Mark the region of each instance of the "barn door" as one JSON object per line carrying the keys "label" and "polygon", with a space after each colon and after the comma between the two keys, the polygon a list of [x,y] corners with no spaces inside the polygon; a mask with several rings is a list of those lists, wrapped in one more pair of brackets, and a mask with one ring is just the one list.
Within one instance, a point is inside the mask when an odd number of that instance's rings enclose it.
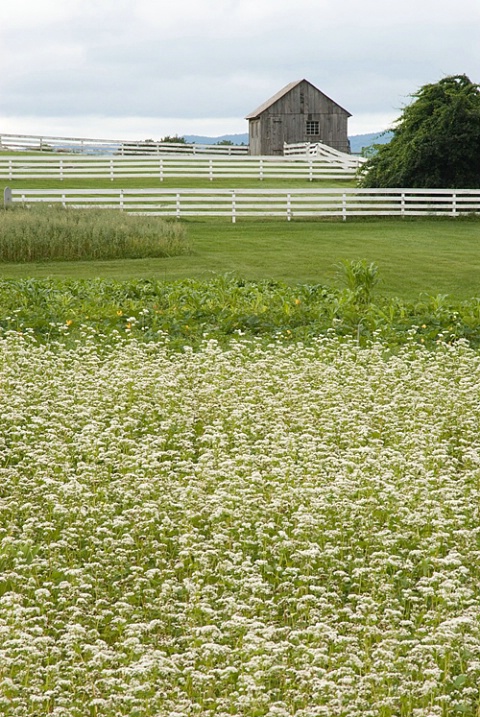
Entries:
{"label": "barn door", "polygon": [[284,135],[283,122],[282,117],[278,116],[271,116],[271,153],[275,155],[283,155]]}

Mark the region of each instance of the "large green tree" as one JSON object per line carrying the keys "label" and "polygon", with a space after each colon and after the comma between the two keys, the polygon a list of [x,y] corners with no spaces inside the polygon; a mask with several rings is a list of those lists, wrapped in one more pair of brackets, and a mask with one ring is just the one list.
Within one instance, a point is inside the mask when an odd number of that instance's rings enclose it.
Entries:
{"label": "large green tree", "polygon": [[413,95],[414,101],[406,107],[393,128],[393,136],[389,144],[378,146],[378,152],[363,166],[360,182],[363,187],[480,188],[480,86],[474,83],[465,75],[447,76],[434,84],[426,84]]}

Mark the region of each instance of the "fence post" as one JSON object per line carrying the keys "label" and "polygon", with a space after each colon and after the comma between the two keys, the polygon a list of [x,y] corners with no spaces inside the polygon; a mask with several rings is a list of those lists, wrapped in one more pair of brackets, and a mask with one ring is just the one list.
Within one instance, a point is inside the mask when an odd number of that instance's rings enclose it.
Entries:
{"label": "fence post", "polygon": [[287,195],[287,221],[290,221],[291,219],[291,195],[289,192]]}
{"label": "fence post", "polygon": [[209,161],[209,180],[212,181],[213,181],[213,161],[211,158]]}
{"label": "fence post", "polygon": [[110,161],[110,180],[113,181],[114,179],[114,163],[112,158]]}
{"label": "fence post", "polygon": [[162,183],[164,178],[163,171],[163,160],[161,157],[159,161],[160,176],[160,180]]}
{"label": "fence post", "polygon": [[263,181],[264,176],[263,173],[263,159],[260,159],[259,164],[259,177],[260,181]]}
{"label": "fence post", "polygon": [[458,216],[457,212],[456,197],[456,192],[452,193],[452,215],[453,217],[457,217]]}
{"label": "fence post", "polygon": [[345,221],[346,221],[347,217],[347,204],[346,195],[344,192],[342,195],[342,220]]}
{"label": "fence post", "polygon": [[313,164],[312,160],[309,160],[309,181],[313,181]]}
{"label": "fence post", "polygon": [[180,195],[178,192],[176,195],[176,218],[179,219],[180,219],[181,214],[180,213]]}
{"label": "fence post", "polygon": [[124,209],[124,191],[122,190],[120,190],[120,196],[119,194],[120,204],[120,211],[123,211]]}
{"label": "fence post", "polygon": [[11,188],[7,187],[5,187],[4,192],[4,207],[6,208],[12,205],[12,192]]}
{"label": "fence post", "polygon": [[9,180],[11,181],[13,178],[13,162],[10,158],[8,163],[9,171]]}
{"label": "fence post", "polygon": [[60,160],[59,165],[60,182],[61,180],[62,182],[64,178],[63,171],[63,160]]}
{"label": "fence post", "polygon": [[236,223],[236,196],[234,190],[232,193],[232,223]]}

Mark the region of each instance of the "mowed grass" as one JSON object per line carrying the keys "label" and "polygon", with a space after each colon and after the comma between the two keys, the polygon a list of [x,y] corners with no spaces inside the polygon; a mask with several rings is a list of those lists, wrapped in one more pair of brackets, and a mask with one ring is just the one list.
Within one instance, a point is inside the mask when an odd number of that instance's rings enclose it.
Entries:
{"label": "mowed grass", "polygon": [[216,178],[211,181],[206,177],[168,177],[162,181],[158,177],[142,178],[130,177],[111,180],[107,177],[99,179],[75,178],[68,178],[62,181],[51,179],[28,179],[0,180],[0,186],[2,190],[7,186],[13,189],[45,189],[49,188],[68,189],[89,189],[104,188],[111,189],[162,188],[223,189],[256,188],[260,189],[317,188],[356,187],[354,180],[344,179],[317,179],[310,181],[305,178],[268,178],[261,180],[257,178],[244,178],[228,177]]}
{"label": "mowed grass", "polygon": [[478,295],[480,288],[480,221],[473,219],[374,219],[370,220],[328,221],[240,221],[234,225],[225,220],[192,220],[183,222],[192,251],[190,255],[165,258],[84,262],[50,262],[0,265],[1,278],[35,278],[56,277],[64,279],[103,278],[122,280],[152,278],[168,281],[187,278],[210,279],[216,275],[230,274],[250,280],[272,279],[292,284],[305,283],[332,285],[337,283],[337,265],[339,261],[365,259],[378,265],[381,281],[378,292],[386,296],[396,296],[411,300],[422,294],[447,294],[457,299],[464,299]]}

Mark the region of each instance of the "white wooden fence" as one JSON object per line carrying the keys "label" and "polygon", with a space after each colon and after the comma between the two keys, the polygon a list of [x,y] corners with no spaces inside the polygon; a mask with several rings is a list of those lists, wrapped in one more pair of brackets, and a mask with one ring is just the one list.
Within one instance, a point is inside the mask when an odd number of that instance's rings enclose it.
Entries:
{"label": "white wooden fence", "polygon": [[196,217],[229,217],[233,223],[241,217],[280,217],[289,220],[302,217],[340,217],[344,220],[357,216],[433,216],[456,217],[469,213],[480,213],[480,190],[422,189],[272,189],[159,189],[65,189],[6,189],[4,196],[5,206],[16,204],[32,205],[40,202],[75,207],[100,207],[120,209],[132,213],[181,218]]}
{"label": "white wooden fence", "polygon": [[106,139],[48,136],[40,135],[26,135],[2,133],[0,137],[0,150],[47,152],[73,152],[81,154],[117,154],[121,155],[178,153],[193,154],[216,153],[226,155],[240,155],[248,153],[248,145],[223,145],[217,144],[211,145],[180,143],[168,143],[151,140],[141,141]]}
{"label": "white wooden fence", "polygon": [[[105,139],[0,133],[0,150],[21,151],[73,153],[85,155],[118,155],[122,156],[150,154],[181,154],[192,155],[213,154],[233,156],[243,156],[249,153],[249,145],[202,144],[188,143],[170,143],[151,140],[138,141],[117,139]],[[344,153],[322,143],[303,142],[290,144],[284,142],[284,156],[301,156],[320,157],[328,159],[341,160],[348,165],[357,166],[365,161],[364,158]]]}
{"label": "white wooden fence", "polygon": [[0,179],[12,180],[37,179],[67,180],[72,179],[108,179],[112,180],[146,178],[154,178],[161,181],[171,178],[204,178],[212,181],[219,178],[278,179],[302,179],[312,181],[316,179],[348,180],[355,177],[358,165],[354,163],[346,163],[343,158],[325,158],[320,156],[264,157],[244,156],[230,157],[226,156],[148,155],[125,157],[118,156],[50,155],[8,155],[0,154]]}
{"label": "white wooden fence", "polygon": [[365,163],[367,159],[357,155],[348,154],[335,149],[329,146],[319,142],[315,143],[303,142],[304,143],[284,144],[284,157],[304,157],[321,159],[345,166],[357,169]]}

